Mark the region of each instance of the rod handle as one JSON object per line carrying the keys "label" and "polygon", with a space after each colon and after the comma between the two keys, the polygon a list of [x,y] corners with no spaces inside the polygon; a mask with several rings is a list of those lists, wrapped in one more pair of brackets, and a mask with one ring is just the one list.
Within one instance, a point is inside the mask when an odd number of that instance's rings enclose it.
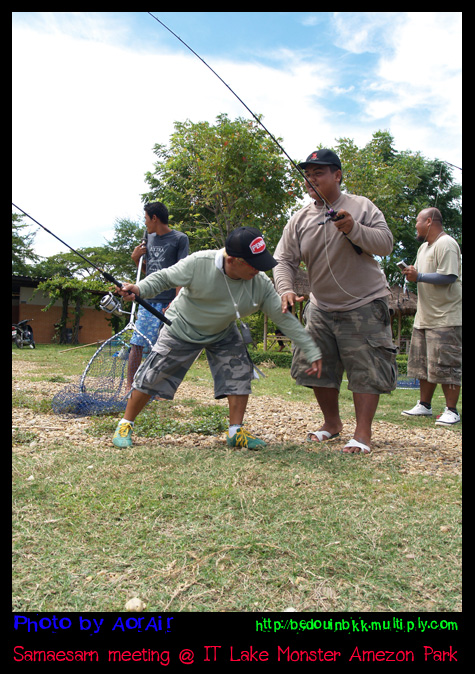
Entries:
{"label": "rod handle", "polygon": [[[164,323],[170,326],[172,323],[166,316],[156,309],[145,300],[139,296],[135,296],[135,302],[142,306],[151,313]],[[102,272],[107,281],[108,281],[120,288],[122,288],[122,283],[118,281],[110,274],[106,272]]]}

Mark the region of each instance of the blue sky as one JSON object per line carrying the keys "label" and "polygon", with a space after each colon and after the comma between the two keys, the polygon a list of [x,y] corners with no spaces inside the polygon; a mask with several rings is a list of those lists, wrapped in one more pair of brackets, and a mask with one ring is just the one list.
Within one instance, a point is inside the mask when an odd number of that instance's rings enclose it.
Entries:
{"label": "blue sky", "polygon": [[[13,201],[74,247],[104,244],[118,218],[142,218],[141,193],[147,190],[143,175],[154,167],[153,144],[167,144],[175,121],[213,121],[224,112],[232,118],[250,116],[243,106],[197,58],[146,12],[12,12],[12,95]],[[411,150],[461,166],[461,12],[152,12],[206,60],[256,114],[260,114],[271,133],[282,138],[287,153],[302,160],[320,143],[331,147],[339,137],[350,137],[360,146],[368,142],[375,131],[385,129],[393,134],[397,151]],[[65,248],[42,230],[36,237],[36,251],[45,257]],[[461,182],[461,172],[454,169],[454,177]]]}

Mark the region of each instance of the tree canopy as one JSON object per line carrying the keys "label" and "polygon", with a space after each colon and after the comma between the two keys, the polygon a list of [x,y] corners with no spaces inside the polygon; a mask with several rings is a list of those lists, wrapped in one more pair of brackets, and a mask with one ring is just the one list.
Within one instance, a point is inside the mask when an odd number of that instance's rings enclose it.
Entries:
{"label": "tree canopy", "polygon": [[39,283],[38,288],[50,297],[48,305],[44,307],[43,311],[46,311],[53,306],[57,300],[61,300],[62,304],[62,309],[61,316],[57,324],[55,324],[56,334],[59,343],[65,343],[67,340],[66,327],[69,320],[68,308],[71,303],[73,306],[72,343],[76,344],[78,340],[80,319],[83,313],[82,307],[93,304],[97,310],[101,296],[95,292],[105,292],[105,287],[103,282],[99,279],[91,277],[84,279],[56,275],[46,280]]}
{"label": "tree canopy", "polygon": [[31,227],[22,221],[24,216],[22,214],[12,213],[12,273],[16,275],[28,275],[31,265],[38,262],[41,258],[34,251],[34,240],[36,233]]}
{"label": "tree canopy", "polygon": [[261,230],[270,248],[277,244],[290,211],[303,193],[302,181],[295,174],[275,144],[257,122],[239,118],[233,121],[223,114],[218,116],[215,126],[205,122],[177,122],[168,147],[158,144],[153,149],[158,158],[153,171],[146,173],[146,180],[150,186],[150,191],[142,196],[144,201],[161,201],[168,206],[172,226],[189,235],[191,250],[222,247],[228,234],[238,226],[254,226]]}
{"label": "tree canopy", "polygon": [[[153,148],[157,159],[152,170],[145,173],[150,190],[142,196],[142,202],[161,201],[168,207],[172,227],[189,235],[191,251],[223,247],[227,234],[240,225],[254,226],[262,230],[270,251],[276,247],[289,216],[301,207],[304,194],[303,181],[274,142],[256,121],[240,118],[231,121],[226,114],[220,114],[213,125],[207,122],[176,122],[168,146],[158,144]],[[383,213],[394,236],[394,251],[380,261],[390,284],[402,282],[401,275],[395,264],[400,259],[413,264],[420,243],[416,241],[415,222],[419,210],[436,205],[442,213],[444,229],[462,245],[461,185],[454,180],[452,168],[442,160],[425,158],[418,152],[395,150],[393,136],[387,131],[376,131],[369,142],[360,149],[351,138],[339,138],[332,149],[339,155],[343,168],[343,191],[368,197]],[[57,299],[63,290],[63,300],[75,302],[77,307],[86,300],[88,290],[109,289],[98,272],[70,251],[41,259],[34,251],[34,232],[23,223],[21,215],[12,214],[12,247],[13,273],[52,279],[43,287]],[[118,218],[113,239],[97,247],[78,250],[100,268],[123,280],[135,280],[136,268],[130,254],[143,237],[144,223]]]}
{"label": "tree canopy", "polygon": [[462,244],[461,186],[455,182],[451,171],[445,162],[438,160],[427,160],[421,154],[408,151],[398,152],[394,147],[394,139],[388,131],[377,131],[364,147],[358,148],[352,139],[340,138],[333,149],[340,157],[343,169],[343,187],[346,192],[367,196],[382,212],[394,236],[394,248],[392,254],[380,261],[390,283],[401,281],[401,276],[395,265],[396,261],[403,259],[409,264],[414,262],[420,243],[416,241],[415,226],[416,215],[423,209],[435,206],[442,212],[444,230]]}

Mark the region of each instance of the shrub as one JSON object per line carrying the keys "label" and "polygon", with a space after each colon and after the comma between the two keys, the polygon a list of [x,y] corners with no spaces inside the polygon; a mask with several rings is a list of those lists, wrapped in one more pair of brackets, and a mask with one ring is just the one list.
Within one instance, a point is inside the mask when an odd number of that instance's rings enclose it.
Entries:
{"label": "shrub", "polygon": [[290,368],[292,361],[292,353],[282,353],[270,351],[258,351],[254,349],[249,349],[250,356],[255,364],[259,366],[259,363],[268,362],[273,362],[277,367]]}
{"label": "shrub", "polygon": [[398,373],[401,375],[406,375],[407,373],[407,368],[408,354],[399,354],[396,356],[396,360],[398,368]]}

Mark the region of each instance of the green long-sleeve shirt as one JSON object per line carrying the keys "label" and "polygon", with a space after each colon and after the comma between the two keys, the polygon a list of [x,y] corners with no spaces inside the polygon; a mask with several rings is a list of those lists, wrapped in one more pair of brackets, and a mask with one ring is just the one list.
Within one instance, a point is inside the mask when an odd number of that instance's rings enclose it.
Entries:
{"label": "green long-sleeve shirt", "polygon": [[140,296],[144,298],[151,297],[168,288],[181,286],[181,290],[167,311],[167,316],[173,324],[167,329],[175,336],[185,341],[204,345],[218,341],[225,337],[232,328],[237,311],[242,318],[261,310],[298,346],[302,349],[310,363],[322,358],[320,349],[302,326],[296,317],[290,314],[282,314],[280,297],[276,292],[270,279],[262,271],[250,281],[232,279],[223,272],[223,251],[210,250],[194,253],[170,267],[151,274],[139,283]]}

